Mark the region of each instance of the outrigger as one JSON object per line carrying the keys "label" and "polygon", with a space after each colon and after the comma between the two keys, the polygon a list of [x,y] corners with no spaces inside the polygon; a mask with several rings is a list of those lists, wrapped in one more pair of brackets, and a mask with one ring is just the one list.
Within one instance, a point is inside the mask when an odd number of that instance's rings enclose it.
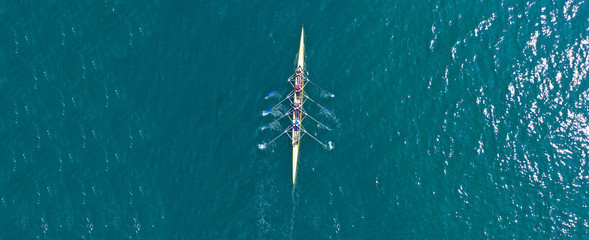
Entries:
{"label": "outrigger", "polygon": [[[271,123],[263,127],[262,130],[268,129],[273,124],[279,121],[285,117],[288,117],[291,121],[288,127],[279,135],[267,144],[263,144],[261,148],[276,141],[281,136],[286,134],[290,137],[293,148],[292,153],[292,176],[293,186],[296,182],[297,170],[301,138],[305,135],[309,136],[319,143],[325,148],[333,148],[330,141],[328,146],[310,134],[303,127],[302,123],[305,118],[308,117],[317,123],[319,127],[320,127],[330,130],[328,127],[306,113],[303,106],[307,99],[314,103],[322,109],[324,113],[330,114],[329,111],[310,98],[304,93],[304,89],[307,83],[311,83],[323,91],[323,93],[328,93],[309,80],[305,74],[305,60],[304,29],[302,29],[298,57],[297,66],[295,70],[295,74],[290,77],[288,81],[294,89],[281,101],[270,109],[263,112],[266,115],[272,113],[274,108],[278,107],[284,101],[289,100],[291,104],[291,108],[277,119]],[[266,98],[268,98],[276,94],[275,92],[271,92]],[[327,95],[333,97],[333,93]]]}

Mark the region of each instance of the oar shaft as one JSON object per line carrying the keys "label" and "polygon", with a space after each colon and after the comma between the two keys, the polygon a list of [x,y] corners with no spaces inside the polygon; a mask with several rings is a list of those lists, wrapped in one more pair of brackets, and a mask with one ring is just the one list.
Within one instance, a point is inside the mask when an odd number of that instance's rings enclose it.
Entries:
{"label": "oar shaft", "polygon": [[306,131],[305,129],[301,129],[301,130],[313,139],[319,143],[325,148],[327,148],[327,145],[323,143],[316,138],[311,134]]}
{"label": "oar shaft", "polygon": [[284,133],[282,133],[276,137],[271,141],[267,144],[269,144],[273,143],[273,142],[286,133],[293,127],[291,126],[289,127],[282,132]]}
{"label": "oar shaft", "polygon": [[307,78],[306,80],[319,89],[324,92],[329,93],[329,92],[319,86],[315,83],[309,79]]}
{"label": "oar shaft", "polygon": [[305,95],[305,99],[306,97],[309,101],[310,100],[325,111],[326,110],[328,110],[326,108],[319,104],[309,97]]}
{"label": "oar shaft", "polygon": [[286,116],[288,116],[292,111],[293,110],[289,110],[289,111],[284,114],[284,115],[279,118],[268,124],[264,127],[263,128],[262,130],[266,129],[267,126],[269,126],[274,123],[277,122]]}
{"label": "oar shaft", "polygon": [[327,127],[326,126],[326,125],[318,121],[314,118],[305,112],[304,115],[310,118],[314,121],[320,125]]}
{"label": "oar shaft", "polygon": [[282,103],[286,100],[288,100],[291,96],[293,94],[294,90],[292,91],[282,100],[276,104],[268,110],[268,113],[272,111],[269,111],[273,109]]}

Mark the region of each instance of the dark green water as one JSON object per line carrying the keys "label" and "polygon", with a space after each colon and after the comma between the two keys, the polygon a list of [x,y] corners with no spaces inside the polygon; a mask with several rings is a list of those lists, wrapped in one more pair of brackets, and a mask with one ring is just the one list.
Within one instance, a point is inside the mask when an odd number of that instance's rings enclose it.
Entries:
{"label": "dark green water", "polygon": [[[4,1],[0,6],[0,239],[440,239],[581,239],[589,237],[589,113],[589,5],[584,1],[373,1],[359,3],[332,1],[280,3],[276,1]],[[333,142],[334,148],[328,152],[310,138],[303,138],[296,188],[291,183],[291,147],[286,137],[260,151],[258,144],[270,141],[281,130],[259,130],[273,118],[261,114],[280,99],[263,99],[269,92],[277,90],[286,96],[290,88],[282,83],[293,73],[301,27],[306,31],[308,77],[335,95],[334,99],[309,91],[310,95],[334,114],[329,116],[309,107],[309,113],[332,128],[330,132],[307,125],[322,140]]]}

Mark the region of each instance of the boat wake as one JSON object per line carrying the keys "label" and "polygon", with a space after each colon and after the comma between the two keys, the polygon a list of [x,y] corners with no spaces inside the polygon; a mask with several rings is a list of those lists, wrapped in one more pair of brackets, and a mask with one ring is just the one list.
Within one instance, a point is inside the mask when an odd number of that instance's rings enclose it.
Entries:
{"label": "boat wake", "polygon": [[319,95],[323,98],[334,98],[335,96],[335,95],[331,93],[326,91],[322,91],[321,95]]}
{"label": "boat wake", "polygon": [[258,144],[258,149],[263,150],[267,148],[268,144],[266,143],[261,143],[263,144]]}
{"label": "boat wake", "polygon": [[295,218],[296,209],[298,204],[298,200],[297,195],[295,191],[295,188],[294,185],[291,193],[292,199],[292,209],[291,214],[289,239],[294,239],[293,236],[294,232]]}
{"label": "boat wake", "polygon": [[262,114],[263,116],[272,115],[274,117],[282,116],[284,113],[284,111],[285,107],[281,105],[277,106],[274,106],[276,107],[263,111]]}
{"label": "boat wake", "polygon": [[317,128],[321,128],[327,130],[327,131],[331,131],[332,129],[325,125],[321,124],[317,124]]}
{"label": "boat wake", "polygon": [[267,110],[262,112],[262,116],[267,116],[267,115],[272,113],[273,112],[270,108],[270,110]]}
{"label": "boat wake", "polygon": [[339,119],[336,117],[334,113],[326,109],[322,109],[324,110],[320,111],[320,114],[330,119],[336,123],[339,123]]}
{"label": "boat wake", "polygon": [[282,128],[281,124],[279,123],[281,122],[276,122],[269,124],[260,128],[260,130],[264,130],[268,129],[273,130],[281,130]]}
{"label": "boat wake", "polygon": [[282,98],[282,95],[279,93],[274,91],[272,92],[271,92],[266,96],[265,97],[266,100],[276,98]]}

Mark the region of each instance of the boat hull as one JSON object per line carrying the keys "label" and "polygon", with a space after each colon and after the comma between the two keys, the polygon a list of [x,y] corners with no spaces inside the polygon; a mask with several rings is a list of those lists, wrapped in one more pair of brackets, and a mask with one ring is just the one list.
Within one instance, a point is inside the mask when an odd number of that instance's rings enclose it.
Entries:
{"label": "boat hull", "polygon": [[[299,49],[297,65],[297,69],[301,69],[301,73],[300,77],[297,76],[295,83],[295,85],[300,84],[301,88],[300,94],[295,93],[293,99],[293,103],[298,103],[300,107],[300,111],[299,118],[301,118],[303,113],[303,101],[302,101],[304,94],[303,88],[304,84],[304,76],[305,68],[304,57],[305,53],[304,38],[304,29],[302,29]],[[301,125],[297,129],[293,128],[292,134],[293,138],[293,156],[292,160],[293,168],[293,186],[296,182],[297,170],[298,165],[299,151],[301,132],[302,123],[298,123]],[[296,111],[293,111],[293,119],[297,119]]]}

